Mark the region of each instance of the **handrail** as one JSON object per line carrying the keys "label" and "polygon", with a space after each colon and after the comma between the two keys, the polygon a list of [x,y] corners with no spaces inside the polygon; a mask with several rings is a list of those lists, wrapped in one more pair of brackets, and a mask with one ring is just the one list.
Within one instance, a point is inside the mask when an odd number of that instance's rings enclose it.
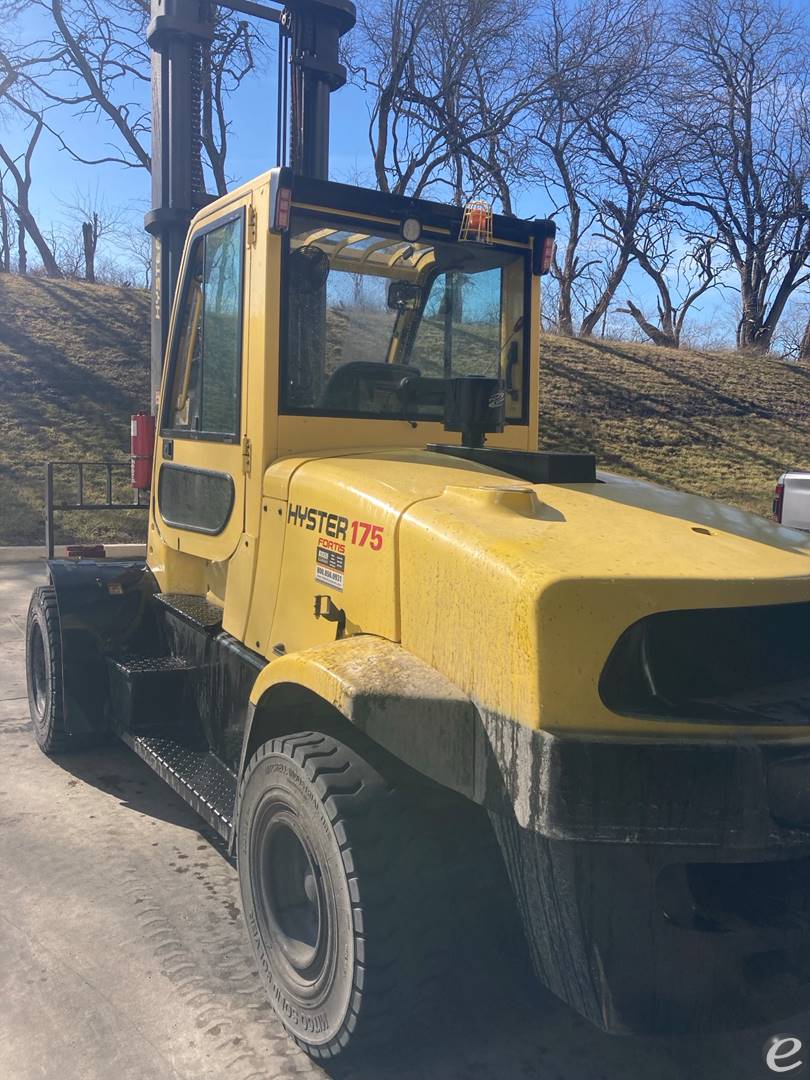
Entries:
{"label": "handrail", "polygon": [[[114,502],[113,497],[113,469],[130,469],[130,461],[84,460],[82,461],[50,461],[45,464],[45,523],[47,558],[53,558],[55,549],[54,526],[54,513],[62,511],[91,510],[95,511],[110,510],[148,510],[148,501],[143,502],[140,489],[133,489],[133,500],[129,502]],[[76,500],[72,502],[54,502],[54,468],[71,468],[76,470]],[[105,498],[100,502],[86,502],[84,497],[85,493],[85,470],[87,469],[101,468],[105,470],[104,482]]]}

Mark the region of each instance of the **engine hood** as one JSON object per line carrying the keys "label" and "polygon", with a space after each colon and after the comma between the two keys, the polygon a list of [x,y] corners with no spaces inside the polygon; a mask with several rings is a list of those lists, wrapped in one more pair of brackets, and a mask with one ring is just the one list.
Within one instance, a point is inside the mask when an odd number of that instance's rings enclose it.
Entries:
{"label": "engine hood", "polygon": [[[294,542],[304,554],[309,592],[318,546],[344,545],[335,588],[325,587],[346,614],[349,632],[377,633],[400,642],[453,681],[484,709],[531,727],[616,730],[616,717],[603,706],[597,690],[599,675],[615,642],[628,626],[650,613],[690,608],[810,602],[810,537],[727,506],[645,482],[602,473],[595,484],[531,485],[481,465],[426,451],[387,450],[285,460],[272,466],[265,478],[265,494],[286,500],[285,577],[290,567],[287,544]],[[644,720],[624,720],[627,729],[644,727]],[[300,590],[302,582],[287,581],[286,587]]]}

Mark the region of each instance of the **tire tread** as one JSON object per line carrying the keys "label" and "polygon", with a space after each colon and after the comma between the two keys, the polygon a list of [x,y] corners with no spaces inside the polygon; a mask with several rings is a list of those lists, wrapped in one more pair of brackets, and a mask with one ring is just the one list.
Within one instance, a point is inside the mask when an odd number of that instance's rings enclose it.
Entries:
{"label": "tire tread", "polygon": [[347,876],[355,937],[356,956],[350,1004],[341,1028],[326,1045],[313,1045],[291,1031],[290,1035],[316,1061],[328,1061],[351,1046],[353,1052],[395,1042],[405,1022],[432,1011],[438,1003],[430,1000],[429,989],[443,986],[452,966],[452,949],[448,947],[451,913],[445,870],[439,846],[431,840],[436,821],[410,795],[385,778],[374,766],[331,736],[315,732],[301,732],[264,743],[249,762],[242,780],[240,798],[257,766],[269,754],[285,755],[298,765],[316,792],[332,824]]}
{"label": "tire tread", "polygon": [[67,752],[72,746],[70,737],[65,728],[62,683],[61,627],[55,588],[50,585],[40,585],[33,590],[28,612],[26,641],[29,646],[33,622],[37,621],[37,614],[41,614],[44,625],[43,642],[46,652],[48,675],[50,687],[45,729],[44,731],[36,716],[28,657],[26,663],[29,681],[28,696],[35,736],[38,744],[46,755],[56,755]]}

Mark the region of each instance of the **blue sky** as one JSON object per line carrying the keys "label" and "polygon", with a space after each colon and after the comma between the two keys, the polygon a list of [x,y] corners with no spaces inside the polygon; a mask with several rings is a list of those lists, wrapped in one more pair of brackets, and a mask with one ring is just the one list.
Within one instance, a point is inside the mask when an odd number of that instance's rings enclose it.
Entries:
{"label": "blue sky", "polygon": [[[62,149],[54,137],[45,132],[37,149],[33,170],[32,201],[43,220],[58,220],[64,216],[63,201],[71,200],[75,192],[101,192],[111,203],[128,205],[135,219],[142,216],[150,201],[150,180],[145,170],[109,164],[91,168],[76,162]],[[272,57],[269,69],[251,76],[228,102],[231,125],[227,166],[232,185],[243,182],[275,164],[275,61]],[[331,166],[333,179],[347,179],[354,169],[368,167],[369,156],[365,125],[357,118],[366,116],[365,98],[361,91],[350,85],[332,96],[333,113]],[[102,156],[111,140],[111,127],[104,118],[73,117],[67,109],[50,115],[50,121],[78,153],[89,158]],[[11,128],[13,141],[22,146],[23,131],[14,132],[13,125],[5,125],[6,133]]]}

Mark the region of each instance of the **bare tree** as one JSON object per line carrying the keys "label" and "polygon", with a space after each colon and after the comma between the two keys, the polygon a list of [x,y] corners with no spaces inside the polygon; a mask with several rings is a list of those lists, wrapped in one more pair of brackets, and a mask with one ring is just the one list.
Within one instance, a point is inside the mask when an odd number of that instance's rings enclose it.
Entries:
{"label": "bare tree", "polygon": [[[37,80],[38,89],[48,101],[72,106],[85,114],[103,113],[116,132],[118,148],[109,156],[88,162],[94,164],[109,161],[149,168],[150,158],[144,144],[149,131],[149,115],[136,90],[137,84],[149,85],[149,56],[144,34],[149,13],[148,0],[133,0],[129,4],[110,0],[33,0],[51,22],[52,29],[42,54],[46,76]],[[61,143],[78,160],[84,161],[59,135]],[[60,75],[65,76],[65,91],[58,89]]]}
{"label": "bare tree", "polygon": [[803,363],[810,362],[810,319],[808,317],[802,337],[797,350],[797,360]]}
{"label": "bare tree", "polygon": [[668,127],[684,148],[673,169],[674,196],[680,204],[709,221],[720,245],[727,251],[739,280],[741,306],[736,340],[740,348],[766,351],[791,294],[808,280],[807,262],[810,255],[810,144],[807,108],[808,78],[806,59],[810,42],[806,21],[800,12],[783,7],[779,0],[685,0],[675,26],[680,59],[668,106]]}
{"label": "bare tree", "polygon": [[364,11],[348,59],[351,72],[371,97],[369,137],[377,186],[384,191],[422,195],[434,188],[445,189],[456,204],[474,195],[497,199],[506,213],[512,213],[511,187],[516,171],[509,131],[533,93],[531,77],[520,59],[520,45],[527,31],[527,11],[522,0],[385,0],[377,7]]}
{"label": "bare tree", "polygon": [[805,364],[810,356],[804,352],[808,338],[807,329],[810,324],[810,298],[794,294],[776,328],[772,342],[772,350],[783,360]]}
{"label": "bare tree", "polygon": [[633,241],[633,255],[636,262],[656,288],[656,323],[628,295],[625,307],[616,309],[632,317],[654,345],[679,348],[686,319],[695,304],[710,290],[716,287],[723,274],[729,269],[729,263],[721,251],[718,259],[718,242],[716,237],[687,233],[677,217],[666,209],[657,215],[652,215],[642,223]]}
{"label": "bare tree", "polygon": [[561,333],[590,335],[605,314],[633,258],[633,241],[640,221],[661,202],[650,183],[664,144],[658,137],[643,137],[643,117],[667,56],[660,34],[660,14],[654,0],[622,0],[612,5],[600,0],[548,0],[540,14],[533,65],[539,93],[522,135],[531,145],[531,175],[542,184],[555,207],[554,216],[561,219],[561,236],[552,270],[559,286],[558,323]]}
{"label": "bare tree", "polygon": [[527,138],[536,143],[541,155],[533,160],[533,174],[544,186],[556,207],[555,216],[565,207],[567,234],[559,238],[553,266],[553,275],[557,283],[556,308],[556,328],[561,334],[573,335],[573,293],[577,283],[593,264],[594,260],[583,263],[580,254],[580,244],[592,221],[584,221],[580,193],[589,183],[589,158],[579,152],[583,146],[586,121],[583,109],[573,107],[587,92],[580,74],[595,51],[593,39],[597,34],[587,20],[569,12],[562,0],[551,0],[538,35],[535,61],[536,77],[543,91],[534,108]]}
{"label": "bare tree", "polygon": [[13,240],[13,225],[9,211],[9,205],[6,198],[4,186],[5,174],[0,171],[0,272],[9,273],[11,269],[11,251]]}
{"label": "bare tree", "polygon": [[55,277],[62,276],[52,250],[41,230],[30,205],[30,193],[32,182],[32,160],[38,143],[44,129],[44,122],[39,114],[18,101],[14,101],[22,115],[27,116],[29,122],[27,143],[23,152],[15,156],[8,146],[0,141],[0,158],[15,185],[14,194],[7,193],[5,198],[16,214],[18,235],[18,268],[20,273],[25,273],[27,269],[26,234],[30,237],[41,259],[46,274]]}
{"label": "bare tree", "polygon": [[149,289],[151,282],[152,258],[151,239],[142,228],[130,226],[125,232],[124,239],[127,254],[125,262],[129,276],[140,288]]}
{"label": "bare tree", "polygon": [[257,50],[263,53],[267,50],[264,38],[245,21],[238,21],[229,15],[220,13],[216,20],[214,40],[210,48],[204,49],[202,55],[202,111],[201,120],[202,142],[210,167],[217,193],[226,194],[228,182],[226,171],[229,126],[226,107],[227,100],[238,88],[246,77],[255,69]]}
{"label": "bare tree", "polygon": [[[39,17],[33,25],[44,29],[18,47],[6,50],[25,98],[39,108],[45,126],[75,160],[90,165],[113,163],[136,168],[150,169],[150,55],[145,35],[150,14],[149,0],[31,0],[26,7],[38,9]],[[256,51],[265,45],[257,28],[228,12],[217,11],[212,44],[200,46],[202,82],[201,139],[218,195],[227,191],[226,165],[228,125],[226,116],[227,100],[254,68]],[[58,117],[62,111],[105,119],[112,138],[100,154],[92,158],[84,156],[62,132]],[[0,14],[13,19],[24,6],[14,0],[0,0]]]}
{"label": "bare tree", "polygon": [[666,201],[656,189],[655,178],[669,150],[665,139],[641,124],[639,114],[642,105],[637,96],[632,120],[629,124],[624,102],[616,103],[614,112],[603,112],[587,119],[587,151],[592,159],[593,188],[582,192],[582,199],[591,209],[594,219],[593,232],[597,238],[607,241],[614,250],[602,267],[601,284],[587,304],[580,302],[583,312],[578,335],[589,337],[604,318],[632,262],[638,260],[647,265],[640,240],[667,212]]}
{"label": "bare tree", "polygon": [[48,239],[63,276],[74,279],[83,279],[85,272],[85,263],[82,236],[72,227],[58,227],[52,223],[49,232]]}
{"label": "bare tree", "polygon": [[124,234],[124,213],[121,207],[111,207],[96,188],[94,193],[83,193],[77,192],[69,203],[63,203],[67,211],[69,221],[75,228],[81,237],[81,249],[84,279],[93,284],[96,280],[96,259],[100,243],[121,239]]}

